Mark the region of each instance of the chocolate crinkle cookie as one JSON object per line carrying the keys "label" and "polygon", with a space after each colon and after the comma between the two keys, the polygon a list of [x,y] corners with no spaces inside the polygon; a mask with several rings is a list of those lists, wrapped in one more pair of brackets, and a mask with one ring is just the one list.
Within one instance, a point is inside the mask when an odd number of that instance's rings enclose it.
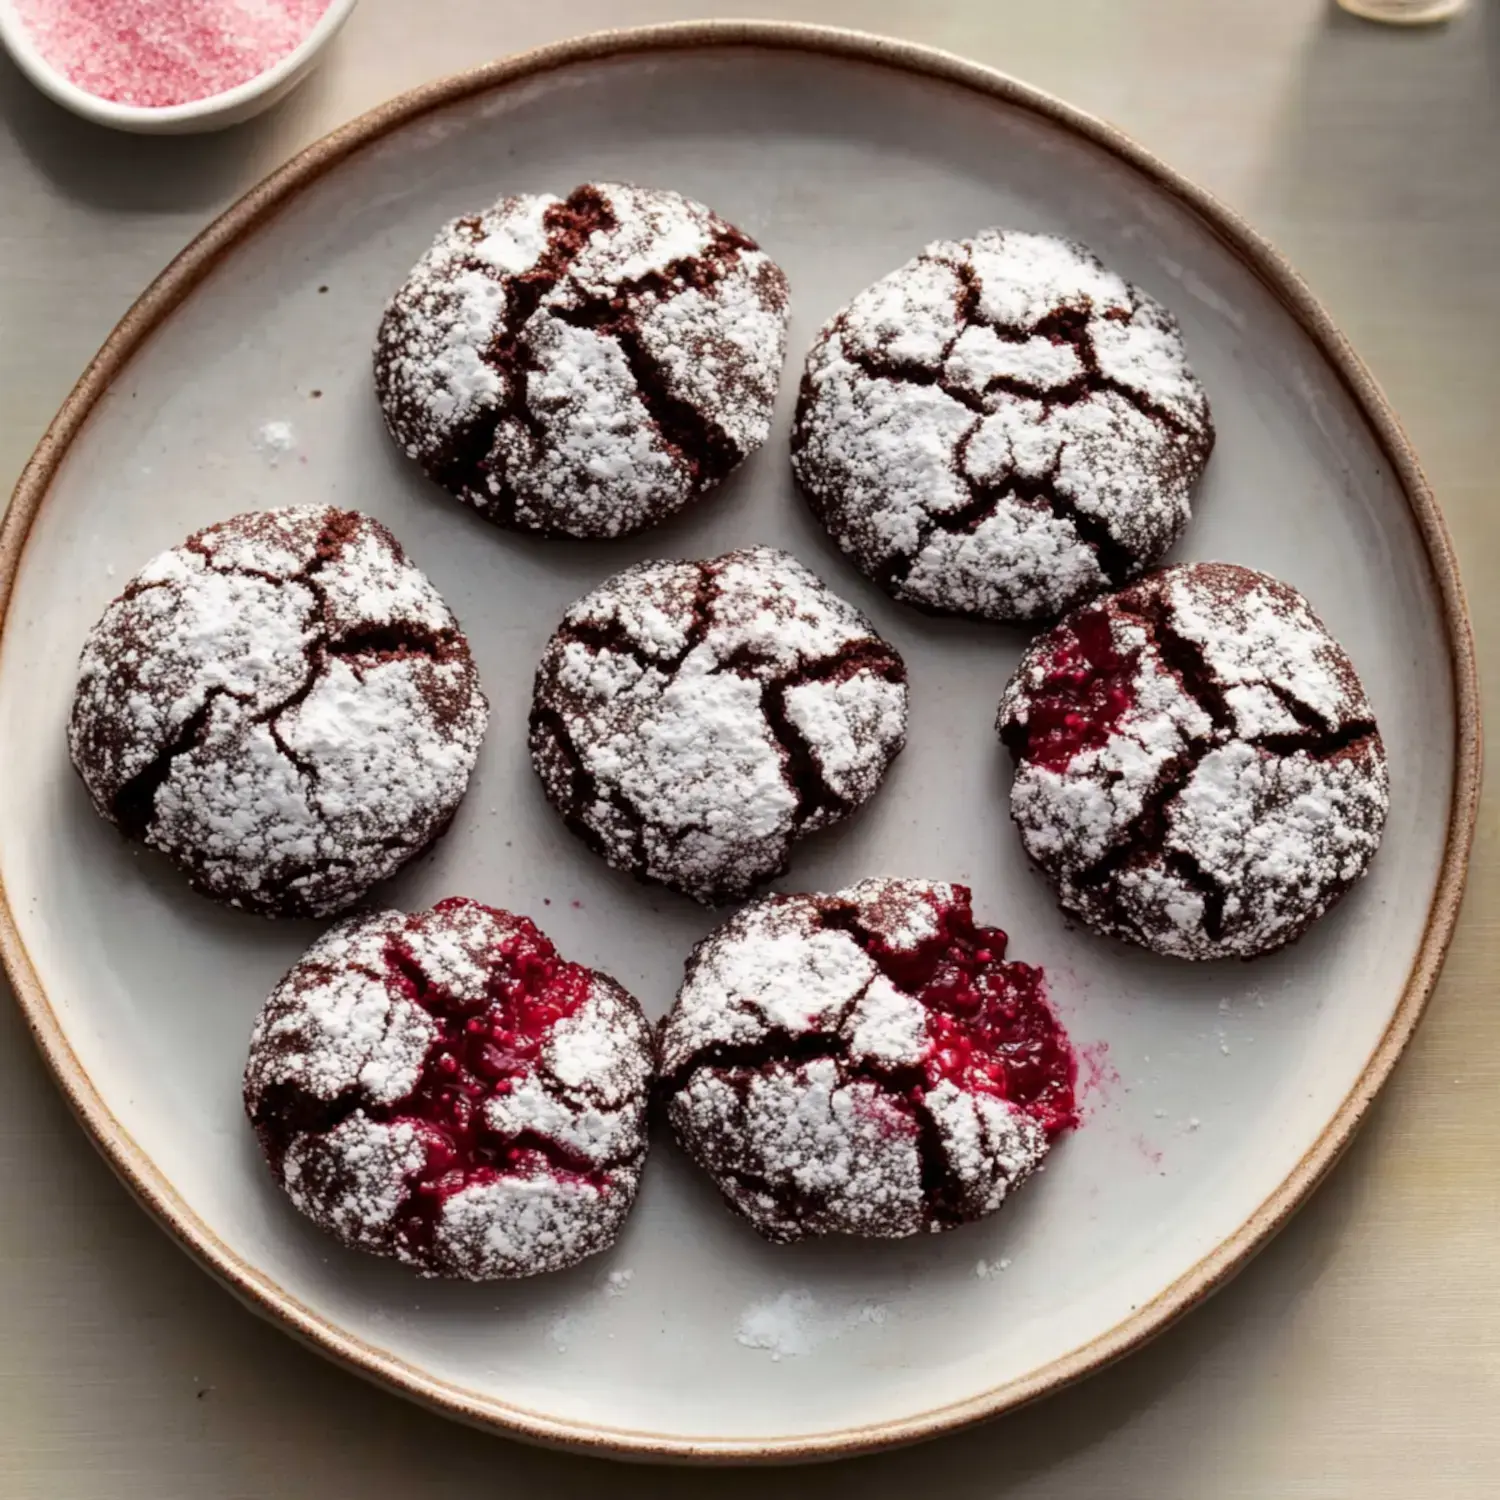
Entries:
{"label": "chocolate crinkle cookie", "polygon": [[929,611],[1005,622],[1047,619],[1141,573],[1172,545],[1189,518],[1191,493],[1215,439],[1204,392],[1185,362],[1183,343],[1172,315],[1077,242],[993,228],[969,240],[940,242],[860,294],[822,330],[808,357],[792,438],[794,471],[814,510],[855,565],[895,597]]}
{"label": "chocolate crinkle cookie", "polygon": [[348,906],[443,834],[464,793],[489,716],[467,641],[445,603],[383,525],[359,513],[313,506],[245,514],[196,533],[146,566],[106,611],[85,642],[69,730],[70,755],[97,809],[125,835],[168,854],[208,896],[269,916],[324,916]]}
{"label": "chocolate crinkle cookie", "polygon": [[377,393],[393,438],[439,485],[495,522],[544,534],[599,538],[624,535],[656,524],[715,486],[767,437],[785,349],[787,286],[785,276],[750,237],[698,203],[672,192],[620,184],[589,184],[561,199],[551,194],[515,196],[448,224],[387,306],[374,354]]}
{"label": "chocolate crinkle cookie", "polygon": [[710,1174],[729,1205],[768,1239],[782,1243],[832,1233],[891,1238],[950,1228],[993,1212],[1040,1163],[1057,1135],[1075,1124],[1076,1058],[1046,999],[1041,969],[1005,960],[1006,933],[974,924],[969,891],[962,886],[908,879],[869,879],[838,893],[771,896],[744,908],[696,947],[674,1007],[662,1025],[659,1086],[671,1125],[687,1153]]}
{"label": "chocolate crinkle cookie", "polygon": [[413,915],[384,911],[353,917],[321,938],[275,989],[254,1026],[244,1084],[245,1106],[274,1174],[298,1209],[349,1247],[399,1259],[422,1274],[479,1281],[521,1277],[564,1268],[613,1244],[635,1199],[647,1148],[647,1104],[654,1059],[651,1031],[635,999],[611,978],[562,959],[530,920],[454,897]]}
{"label": "chocolate crinkle cookie", "polygon": [[1054,882],[1064,908],[1101,932],[1183,959],[1253,958],[1294,941],[1364,873],[1378,846],[1389,803],[1386,757],[1369,702],[1347,655],[1295,589],[1266,575],[1222,562],[1171,566],[1079,610],[1033,642],[1003,694],[997,728],[1017,763],[1010,805],[1027,852]]}
{"label": "chocolate crinkle cookie", "polygon": [[756,546],[706,561],[644,562],[610,579],[571,608],[547,647],[536,677],[530,729],[531,756],[549,799],[579,836],[613,865],[711,904],[737,898],[786,869],[795,840],[846,816],[872,797],[904,740],[907,712],[906,672],[901,658],[862,615],[784,551]]}

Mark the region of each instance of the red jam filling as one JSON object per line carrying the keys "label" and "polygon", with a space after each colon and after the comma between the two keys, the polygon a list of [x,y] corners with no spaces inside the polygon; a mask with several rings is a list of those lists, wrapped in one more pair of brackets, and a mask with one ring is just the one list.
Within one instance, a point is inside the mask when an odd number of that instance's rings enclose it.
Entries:
{"label": "red jam filling", "polygon": [[1041,683],[1031,696],[1024,743],[1018,758],[1047,769],[1061,772],[1084,750],[1102,747],[1133,702],[1134,653],[1122,654],[1116,649],[1109,617],[1096,609],[1077,618],[1053,652]]}
{"label": "red jam filling", "polygon": [[1072,1046],[1046,999],[1044,975],[1039,967],[1004,960],[1008,937],[1001,929],[974,926],[968,889],[955,886],[956,901],[947,906],[932,903],[938,930],[914,949],[894,949],[877,934],[867,934],[866,949],[891,980],[919,1000],[928,1011],[928,1051],[923,1064],[928,1089],[948,1079],[964,1089],[998,1095],[1034,1117],[1051,1138],[1079,1123],[1074,1091],[1078,1065]]}
{"label": "red jam filling", "polygon": [[[558,1180],[596,1179],[594,1167],[552,1139],[528,1133],[498,1136],[483,1115],[487,1099],[510,1092],[516,1079],[531,1070],[555,1024],[578,1009],[589,993],[592,977],[588,969],[562,960],[549,940],[527,919],[519,918],[517,927],[486,956],[490,972],[483,999],[463,1000],[427,980],[399,935],[386,949],[391,983],[430,1014],[439,1029],[413,1093],[387,1110],[369,1111],[372,1117],[416,1125],[426,1148],[426,1164],[414,1183],[400,1237],[415,1246],[429,1246],[442,1202],[461,1189],[505,1176],[544,1173]],[[437,914],[473,903],[452,897],[435,907]]]}

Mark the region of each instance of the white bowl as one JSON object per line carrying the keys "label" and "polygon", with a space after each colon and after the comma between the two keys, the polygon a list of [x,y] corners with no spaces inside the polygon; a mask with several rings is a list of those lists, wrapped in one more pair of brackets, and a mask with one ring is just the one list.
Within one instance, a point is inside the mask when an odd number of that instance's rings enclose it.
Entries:
{"label": "white bowl", "polygon": [[89,121],[124,131],[151,134],[180,134],[206,132],[225,128],[255,116],[289,93],[308,74],[359,0],[331,0],[327,9],[298,46],[262,73],[226,91],[178,105],[150,107],[122,104],[90,93],[69,80],[41,54],[11,0],[0,0],[0,40],[20,69],[37,88],[64,107]]}

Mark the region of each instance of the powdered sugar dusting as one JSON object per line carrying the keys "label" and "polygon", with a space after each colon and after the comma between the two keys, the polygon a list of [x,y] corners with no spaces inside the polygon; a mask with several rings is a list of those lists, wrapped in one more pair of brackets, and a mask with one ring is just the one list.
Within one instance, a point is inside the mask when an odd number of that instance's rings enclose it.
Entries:
{"label": "powdered sugar dusting", "polygon": [[[433,1253],[448,1274],[475,1280],[525,1276],[568,1266],[611,1243],[623,1216],[597,1184],[545,1174],[508,1175],[472,1182],[445,1199],[434,1237]],[[620,1198],[622,1182],[613,1191]],[[634,1183],[626,1190],[633,1197]]]}
{"label": "powdered sugar dusting", "polygon": [[271,995],[252,1032],[244,1101],[271,1162],[297,1208],[350,1245],[399,1258],[425,1273],[479,1280],[530,1275],[570,1264],[611,1244],[632,1204],[646,1148],[645,1107],[653,1060],[649,1028],[633,998],[611,980],[562,962],[529,921],[470,902],[452,900],[412,917],[386,911],[352,918],[320,939]]}
{"label": "powdered sugar dusting", "polygon": [[1299,733],[1307,716],[1316,718],[1326,729],[1335,730],[1349,720],[1371,718],[1370,707],[1345,655],[1299,593],[1289,590],[1254,589],[1230,596],[1194,585],[1191,575],[1175,572],[1169,590],[1169,606],[1176,632],[1199,647],[1205,663],[1220,684],[1237,732],[1247,738],[1280,733]]}
{"label": "powdered sugar dusting", "polygon": [[282,1162],[282,1183],[295,1206],[353,1248],[381,1251],[414,1181],[426,1162],[426,1151],[415,1128],[408,1122],[383,1123],[356,1113],[322,1135],[302,1134],[290,1142]]}
{"label": "powdered sugar dusting", "polygon": [[[1189,564],[1163,570],[1133,588],[1077,613],[1034,642],[1001,699],[1000,732],[1019,756],[1011,807],[1028,851],[1056,881],[1063,904],[1098,928],[1179,957],[1255,956],[1293,940],[1363,874],[1379,843],[1389,800],[1387,764],[1368,700],[1349,660],[1298,592],[1275,579],[1227,564]],[[1035,706],[1052,694],[1092,692],[1089,665],[1066,666],[1096,614],[1107,628],[1125,707],[1102,734],[1089,735],[1059,764],[1029,748]]]}
{"label": "powdered sugar dusting", "polygon": [[907,695],[902,660],[865,619],[786,553],[760,546],[700,563],[645,563],[614,577],[570,609],[539,667],[531,721],[531,755],[550,799],[612,863],[709,901],[739,895],[786,867],[792,845],[800,835],[838,820],[870,798],[904,741]]}
{"label": "powdered sugar dusting", "polygon": [[940,242],[860,295],[825,327],[810,354],[792,443],[796,476],[834,537],[858,565],[897,597],[936,610],[1003,620],[1041,619],[1138,572],[1168,548],[1188,520],[1191,490],[1214,441],[1205,396],[1186,365],[1181,339],[1172,316],[1074,242],[994,228],[970,240]]}
{"label": "powdered sugar dusting", "polygon": [[565,201],[550,195],[509,196],[484,213],[448,224],[387,307],[376,351],[376,384],[391,432],[407,453],[459,498],[504,524],[575,536],[617,536],[654,523],[710,488],[766,439],[784,351],[787,295],[784,275],[749,238],[702,205],[674,193],[619,184],[581,186]]}
{"label": "powdered sugar dusting", "polygon": [[70,729],[72,758],[101,813],[178,862],[206,893],[266,913],[324,915],[346,906],[428,844],[446,825],[465,790],[488,716],[467,644],[443,601],[381,525],[354,512],[308,507],[243,515],[201,532],[150,562],[110,607],[85,643]]}
{"label": "powdered sugar dusting", "polygon": [[386,944],[403,923],[399,914],[391,911],[339,925],[315,942],[294,972],[273,994],[257,1023],[247,1081],[258,1096],[278,1081],[294,1078],[312,1098],[329,1102],[354,1089],[374,1103],[388,1104],[407,1096],[416,1085],[427,1051],[439,1032],[427,1012],[391,990],[384,973]]}

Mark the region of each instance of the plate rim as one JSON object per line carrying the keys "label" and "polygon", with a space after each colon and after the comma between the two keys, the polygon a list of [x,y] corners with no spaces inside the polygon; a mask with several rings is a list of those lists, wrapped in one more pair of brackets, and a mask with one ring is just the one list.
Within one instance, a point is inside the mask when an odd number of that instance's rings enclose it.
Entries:
{"label": "plate rim", "polygon": [[877,66],[963,88],[1040,117],[1118,159],[1185,207],[1254,273],[1307,334],[1339,378],[1390,462],[1404,492],[1433,576],[1443,618],[1454,693],[1454,777],[1444,852],[1424,934],[1391,1021],[1339,1108],[1293,1169],[1233,1233],[1129,1317],[1037,1370],[982,1392],[915,1414],[812,1434],[739,1438],[688,1437],[560,1418],[488,1397],[433,1375],[336,1326],[278,1286],[214,1235],[114,1116],[73,1051],[32,965],[0,881],[0,958],[39,1051],[91,1141],[142,1204],[192,1256],[242,1302],[354,1373],[465,1423],[551,1446],[638,1459],[747,1463],[839,1458],[930,1438],[993,1417],[1061,1389],[1128,1354],[1175,1322],[1233,1276],[1277,1232],[1336,1162],[1405,1049],[1425,1011],[1457,922],[1478,815],[1482,760],[1480,701],[1472,629],[1451,537],[1411,445],[1376,381],[1291,265],[1237,214],[1111,125],[1006,74],[937,49],[852,30],[787,22],[692,21],[590,33],[466,70],[404,92],[312,143],[242,196],[187,245],[131,306],[80,376],[22,471],[0,527],[0,643],[3,639],[27,538],[60,464],[93,408],[138,350],[216,265],[320,177],[352,155],[427,113],[575,65],[663,52],[788,51]]}

